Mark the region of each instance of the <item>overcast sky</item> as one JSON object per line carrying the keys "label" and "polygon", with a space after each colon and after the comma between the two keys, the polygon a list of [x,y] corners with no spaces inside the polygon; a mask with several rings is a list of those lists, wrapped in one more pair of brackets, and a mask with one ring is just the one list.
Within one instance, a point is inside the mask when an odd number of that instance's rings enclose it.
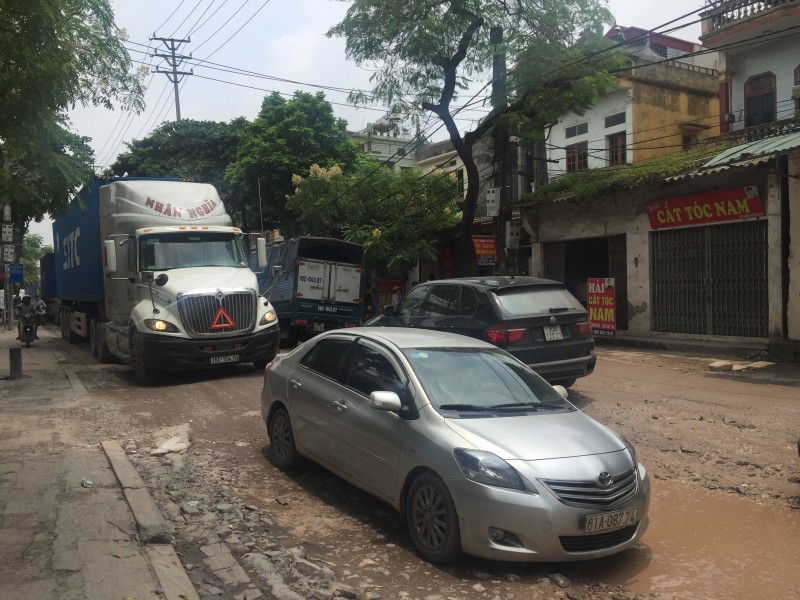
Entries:
{"label": "overcast sky", "polygon": [[[255,118],[265,94],[275,90],[290,95],[297,90],[314,92],[320,89],[306,84],[349,89],[370,89],[369,73],[345,59],[343,39],[327,39],[324,33],[341,19],[350,3],[330,0],[112,0],[117,25],[127,31],[130,54],[135,63],[166,67],[162,60],[150,56],[154,51],[166,52],[163,43],[149,40],[155,35],[166,38],[192,38],[180,47],[180,53],[215,63],[192,67],[195,74],[184,78],[180,91],[181,117],[198,120],[229,121],[240,116]],[[162,122],[175,120],[173,87],[164,74],[154,73],[146,78],[145,111],[139,115],[96,108],[77,108],[70,113],[72,130],[91,138],[98,166],[110,165],[125,148],[124,142],[144,137]],[[665,3],[640,0],[610,0],[609,5],[619,24],[651,29],[703,7],[705,0],[675,0]],[[361,130],[384,114],[380,106],[371,109],[347,107],[347,93],[323,89],[336,115],[347,120],[349,130]],[[700,34],[700,25],[695,23],[670,35],[695,42]],[[41,234],[49,245],[53,243],[49,222],[31,224],[31,232]],[[232,68],[249,71],[270,77],[290,80],[294,83],[227,72]],[[466,113],[458,126],[468,130],[471,119],[479,118],[482,112]],[[697,16],[682,19],[679,23],[691,23]],[[444,139],[440,132],[431,139]]]}

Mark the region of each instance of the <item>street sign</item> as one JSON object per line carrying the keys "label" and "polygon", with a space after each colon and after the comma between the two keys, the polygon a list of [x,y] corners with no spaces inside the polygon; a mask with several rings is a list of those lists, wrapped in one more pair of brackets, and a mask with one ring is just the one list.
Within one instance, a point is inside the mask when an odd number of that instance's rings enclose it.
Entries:
{"label": "street sign", "polygon": [[2,235],[1,240],[5,243],[13,243],[13,224],[2,224]]}
{"label": "street sign", "polygon": [[8,279],[11,283],[22,283],[24,279],[24,269],[22,264],[16,263],[12,263],[7,265],[7,269]]}
{"label": "street sign", "polygon": [[4,205],[3,210],[3,220],[6,221],[11,221],[11,206],[9,205]]}
{"label": "street sign", "polygon": [[3,245],[3,263],[12,263],[15,258],[15,250],[16,250],[15,246],[11,244]]}

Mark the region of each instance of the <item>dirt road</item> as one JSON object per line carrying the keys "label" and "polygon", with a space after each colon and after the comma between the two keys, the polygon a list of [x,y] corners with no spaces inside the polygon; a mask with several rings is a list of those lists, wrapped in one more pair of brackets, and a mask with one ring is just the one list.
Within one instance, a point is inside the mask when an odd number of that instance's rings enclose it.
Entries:
{"label": "dirt road", "polygon": [[[707,367],[714,357],[692,357],[601,347],[596,373],[576,383],[569,398],[583,410],[632,440],[653,481],[652,526],[637,549],[598,562],[546,565],[516,565],[466,558],[444,568],[419,560],[397,515],[389,508],[314,465],[288,475],[278,471],[265,459],[266,433],[259,412],[260,374],[244,364],[221,372],[166,377],[162,386],[144,390],[134,387],[130,371],[122,365],[96,365],[85,350],[48,337],[38,350],[55,354],[73,370],[87,390],[89,402],[61,407],[48,416],[63,421],[64,439],[83,444],[117,438],[145,477],[155,498],[176,526],[179,544],[202,598],[235,598],[205,571],[195,538],[182,534],[200,524],[218,532],[239,559],[255,547],[266,554],[293,549],[331,572],[328,576],[352,586],[339,595],[375,600],[397,598],[433,600],[569,598],[573,600],[650,597],[685,599],[797,598],[800,593],[800,461],[795,444],[800,428],[800,365],[783,365],[729,374],[711,373]],[[192,446],[178,458],[151,457],[149,450],[178,431],[189,438]],[[268,596],[284,599],[264,574],[246,567]],[[304,576],[283,571],[287,585],[301,583]],[[249,507],[234,519],[228,506]],[[255,520],[246,511],[259,511]]]}

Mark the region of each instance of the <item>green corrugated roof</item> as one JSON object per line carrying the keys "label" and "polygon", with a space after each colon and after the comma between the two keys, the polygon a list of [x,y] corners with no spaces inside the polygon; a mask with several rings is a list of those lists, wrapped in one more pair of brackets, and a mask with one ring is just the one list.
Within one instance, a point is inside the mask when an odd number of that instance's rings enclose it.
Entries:
{"label": "green corrugated roof", "polygon": [[730,148],[721,153],[702,166],[700,170],[716,167],[736,162],[743,161],[763,156],[771,156],[800,147],[800,130],[790,133],[762,139]]}

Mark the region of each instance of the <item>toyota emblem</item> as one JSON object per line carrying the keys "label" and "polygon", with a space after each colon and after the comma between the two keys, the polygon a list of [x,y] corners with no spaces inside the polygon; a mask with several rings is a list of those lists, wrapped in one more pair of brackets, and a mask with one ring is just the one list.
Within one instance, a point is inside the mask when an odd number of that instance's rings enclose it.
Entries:
{"label": "toyota emblem", "polygon": [[609,473],[604,471],[599,474],[598,478],[598,482],[601,487],[605,488],[609,486],[613,483],[613,477]]}

